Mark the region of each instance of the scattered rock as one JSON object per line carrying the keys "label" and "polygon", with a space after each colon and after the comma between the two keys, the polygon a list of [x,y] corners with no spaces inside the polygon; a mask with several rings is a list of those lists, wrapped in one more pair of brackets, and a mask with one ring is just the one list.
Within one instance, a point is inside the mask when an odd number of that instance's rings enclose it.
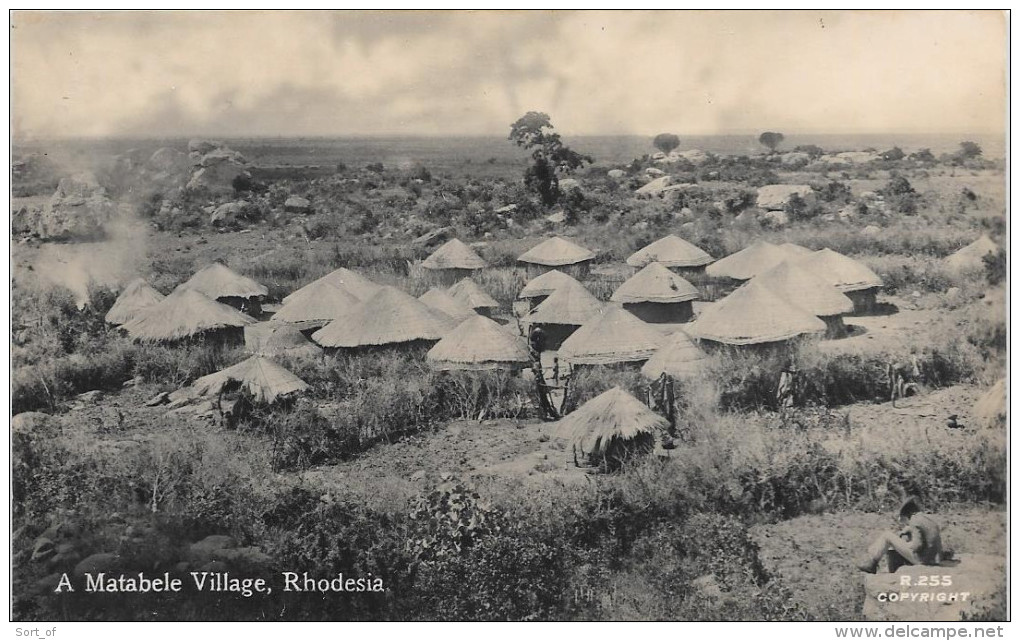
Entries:
{"label": "scattered rock", "polygon": [[105,396],[101,390],[93,390],[77,395],[77,400],[83,403],[90,404],[95,404]]}
{"label": "scattered rock", "polygon": [[809,185],[766,185],[758,189],[757,200],[757,206],[762,209],[771,210],[780,210],[785,209],[791,198],[795,193],[808,203],[813,202],[815,198],[814,191]]}
{"label": "scattered rock", "polygon": [[659,177],[665,176],[667,174],[663,170],[656,168],[647,168],[645,171],[646,174],[650,176]]}
{"label": "scattered rock", "polygon": [[186,557],[189,560],[197,562],[203,562],[214,558],[214,553],[218,551],[227,549],[234,548],[236,544],[232,538],[226,535],[211,535],[189,546]]}
{"label": "scattered rock", "polygon": [[215,208],[210,218],[210,223],[215,226],[222,226],[234,223],[243,212],[245,203],[238,201],[223,204]]}
{"label": "scattered rock", "polygon": [[881,232],[881,228],[875,225],[868,225],[862,230],[861,234],[868,236],[878,236]]}
{"label": "scattered rock", "polygon": [[456,233],[454,227],[445,226],[426,233],[413,240],[412,243],[417,246],[429,248],[441,244],[454,237]]}
{"label": "scattered rock", "polygon": [[607,172],[608,177],[615,179],[625,178],[626,172],[620,169],[612,169]]}
{"label": "scattered rock", "polygon": [[635,195],[650,195],[648,196],[660,195],[670,184],[673,177],[664,175],[655,179],[644,185],[635,191]]}
{"label": "scattered rock", "polygon": [[24,412],[13,416],[11,423],[11,429],[13,433],[26,434],[44,435],[54,432],[53,425],[53,417],[47,414],[39,412]]}
{"label": "scattered rock", "polygon": [[151,407],[156,406],[164,404],[169,403],[170,399],[169,396],[169,392],[162,392],[146,401],[144,406]]}
{"label": "scattered rock", "polygon": [[297,213],[309,213],[312,209],[310,200],[297,196],[291,196],[284,202],[284,209],[286,212]]}
{"label": "scattered rock", "polygon": [[559,187],[562,192],[567,192],[573,189],[580,189],[580,184],[578,180],[573,178],[564,178],[559,180]]}
{"label": "scattered rock", "polygon": [[417,481],[421,480],[425,478],[426,474],[424,470],[420,470],[411,475],[410,480],[413,481]]}
{"label": "scattered rock", "polygon": [[53,541],[46,537],[40,536],[35,542],[31,558],[31,562],[40,562],[48,560],[56,554],[56,548]]}
{"label": "scattered rock", "polygon": [[784,211],[768,211],[761,216],[761,223],[765,226],[775,228],[779,228],[784,227],[789,224],[789,215]]}
{"label": "scattered rock", "polygon": [[121,558],[119,554],[109,553],[98,553],[87,557],[78,563],[74,568],[74,574],[77,576],[83,576],[86,574],[97,574],[103,572],[112,572],[120,568],[121,564]]}

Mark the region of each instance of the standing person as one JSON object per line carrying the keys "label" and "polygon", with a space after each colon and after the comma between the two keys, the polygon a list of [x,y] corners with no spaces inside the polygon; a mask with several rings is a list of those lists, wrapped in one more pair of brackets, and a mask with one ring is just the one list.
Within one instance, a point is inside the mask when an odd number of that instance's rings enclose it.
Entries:
{"label": "standing person", "polygon": [[918,498],[910,495],[901,505],[898,515],[903,529],[898,533],[889,531],[879,534],[867,550],[866,557],[857,564],[859,570],[869,573],[875,573],[882,558],[886,557],[890,574],[903,565],[939,565],[942,560],[943,552],[940,527],[932,517],[922,512]]}
{"label": "standing person", "polygon": [[536,357],[540,359],[541,354],[545,349],[546,338],[544,330],[539,326],[535,325],[531,330],[529,337],[530,346]]}
{"label": "standing person", "polygon": [[781,409],[791,408],[794,404],[795,380],[797,370],[793,364],[792,360],[788,360],[780,376],[776,394],[777,406]]}

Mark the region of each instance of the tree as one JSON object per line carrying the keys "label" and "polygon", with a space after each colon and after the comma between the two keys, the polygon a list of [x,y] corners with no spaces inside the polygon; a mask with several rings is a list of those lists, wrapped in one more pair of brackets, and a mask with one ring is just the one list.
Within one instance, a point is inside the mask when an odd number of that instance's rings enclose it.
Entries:
{"label": "tree", "polygon": [[970,141],[964,141],[960,143],[960,149],[959,154],[962,159],[967,159],[976,158],[982,155],[983,151],[977,143]]}
{"label": "tree", "polygon": [[910,154],[909,158],[915,162],[930,163],[936,162],[936,158],[932,153],[929,148],[924,148]]}
{"label": "tree", "polygon": [[897,161],[902,159],[905,157],[905,153],[898,146],[894,146],[894,147],[881,153],[880,155],[884,160],[891,161]]}
{"label": "tree", "polygon": [[654,137],[653,145],[658,149],[665,154],[668,154],[679,146],[680,140],[678,136],[668,133],[662,133]]}
{"label": "tree", "polygon": [[558,174],[567,174],[581,167],[586,163],[594,162],[592,157],[575,152],[561,142],[560,134],[552,132],[553,127],[547,114],[539,112],[529,112],[511,125],[511,131],[508,139],[524,149],[532,150],[533,165],[526,170],[524,178],[526,186],[538,194],[546,206],[555,204],[560,196]]}
{"label": "tree", "polygon": [[782,133],[776,132],[770,132],[768,131],[763,133],[759,137],[759,143],[768,148],[774,152],[779,145],[781,144],[785,137]]}

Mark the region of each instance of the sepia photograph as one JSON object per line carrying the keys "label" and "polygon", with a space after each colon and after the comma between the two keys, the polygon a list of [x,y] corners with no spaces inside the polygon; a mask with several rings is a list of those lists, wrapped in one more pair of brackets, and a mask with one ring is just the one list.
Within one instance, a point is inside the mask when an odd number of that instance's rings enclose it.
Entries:
{"label": "sepia photograph", "polygon": [[895,636],[1000,636],[1009,619],[1008,256],[1009,10],[677,10],[318,10],[10,11],[10,408],[10,620],[20,636],[47,636],[39,622],[504,622],[537,621],[823,622],[826,636]]}

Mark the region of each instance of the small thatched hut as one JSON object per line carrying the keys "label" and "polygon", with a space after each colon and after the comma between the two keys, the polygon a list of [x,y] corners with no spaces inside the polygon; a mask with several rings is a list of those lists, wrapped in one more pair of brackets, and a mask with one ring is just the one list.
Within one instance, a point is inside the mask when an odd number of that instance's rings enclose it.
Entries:
{"label": "small thatched hut", "polygon": [[944,261],[946,266],[956,272],[971,271],[979,271],[984,269],[983,258],[989,254],[993,255],[998,252],[999,247],[988,235],[982,235],[981,237],[949,256]]}
{"label": "small thatched hut", "polygon": [[797,265],[824,278],[837,289],[849,297],[854,302],[854,313],[867,314],[875,310],[877,293],[883,284],[882,279],[866,266],[860,262],[826,248],[798,260]]}
{"label": "small thatched hut", "polygon": [[516,332],[487,318],[475,314],[465,320],[438,342],[427,354],[427,360],[437,370],[492,370],[499,369],[516,370],[527,366],[530,362],[530,353],[526,340]]}
{"label": "small thatched hut", "polygon": [[575,278],[558,270],[554,269],[537,276],[529,281],[522,289],[517,298],[521,300],[527,300],[530,304],[529,311],[535,307],[543,301],[558,288],[562,286],[569,281],[580,284]]}
{"label": "small thatched hut", "polygon": [[668,427],[668,421],[654,412],[638,400],[620,388],[614,387],[589,401],[558,422],[557,437],[569,440],[576,461],[582,456],[590,464],[609,469],[616,469],[630,457],[650,453],[654,448],[656,433]]}
{"label": "small thatched hut", "polygon": [[759,240],[745,248],[713,263],[706,268],[706,273],[710,276],[718,278],[728,278],[734,280],[748,280],[790,258],[791,254],[786,250],[768,242]]}
{"label": "small thatched hut", "polygon": [[190,387],[171,395],[171,400],[178,400],[174,397],[203,397],[216,396],[233,388],[243,389],[254,402],[261,404],[271,404],[290,397],[309,388],[308,384],[285,368],[262,356],[256,355],[223,370],[197,379]]}
{"label": "small thatched hut", "polygon": [[494,299],[471,278],[464,278],[447,290],[448,294],[455,300],[479,314],[490,316],[499,308],[499,303]]}
{"label": "small thatched hut", "polygon": [[827,336],[831,338],[846,336],[846,328],[843,321],[843,315],[853,312],[854,306],[853,301],[830,284],[825,278],[785,260],[777,266],[755,277],[752,282],[761,284],[780,296],[821,319],[827,325]]}
{"label": "small thatched hut", "polygon": [[324,347],[353,349],[389,345],[433,342],[439,340],[455,327],[455,322],[448,316],[428,306],[419,300],[392,286],[384,286],[374,295],[339,318],[334,320],[312,335],[312,339]]}
{"label": "small thatched hut", "polygon": [[651,243],[633,254],[626,261],[628,265],[639,268],[653,262],[657,262],[670,269],[700,270],[714,260],[709,254],[691,243],[675,235],[671,234]]}
{"label": "small thatched hut", "polygon": [[558,269],[577,278],[583,278],[589,273],[591,262],[595,257],[595,253],[570,241],[560,237],[555,237],[544,241],[518,257],[518,261],[526,265],[530,276],[536,276],[552,269]]}
{"label": "small thatched hut", "polygon": [[433,309],[443,313],[459,323],[467,319],[478,315],[474,310],[451,296],[446,290],[438,288],[431,288],[424,294],[417,299]]}
{"label": "small thatched hut", "polygon": [[524,322],[530,327],[537,326],[541,327],[546,336],[547,349],[556,349],[574,332],[602,310],[603,304],[588,291],[580,282],[574,280],[565,283],[523,318]]}
{"label": "small thatched hut", "polygon": [[1006,421],[1008,408],[1006,379],[1000,379],[985,393],[981,396],[975,404],[972,411],[975,420],[980,427],[993,428],[1002,426]]}
{"label": "small thatched hut", "polygon": [[607,365],[623,363],[640,363],[645,361],[660,348],[665,339],[664,335],[626,310],[618,307],[607,307],[603,312],[594,316],[563,342],[558,354],[563,361],[573,365]]}
{"label": "small thatched hut", "polygon": [[282,306],[273,316],[273,320],[290,323],[303,332],[311,332],[323,326],[354,308],[361,301],[346,289],[336,285],[332,281],[320,279],[298,290],[286,298]]}
{"label": "small thatched hut", "polygon": [[469,277],[475,270],[486,268],[487,264],[472,248],[455,237],[444,244],[423,261],[421,266],[431,274],[434,281],[449,285],[463,278]]}
{"label": "small thatched hut", "polygon": [[138,315],[121,326],[134,340],[152,342],[171,342],[201,338],[231,344],[240,344],[243,340],[243,328],[255,322],[252,318],[227,305],[213,300],[197,291],[189,289],[177,289],[160,302],[145,309]]}
{"label": "small thatched hut", "polygon": [[339,268],[284,297],[282,302],[287,303],[293,298],[298,296],[311,287],[324,281],[338,288],[346,291],[360,301],[364,301],[376,293],[381,286],[373,282],[367,278],[347,268]]}
{"label": "small thatched hut", "polygon": [[722,344],[742,346],[775,343],[805,335],[821,333],[827,329],[825,323],[812,314],[798,307],[757,282],[753,281],[742,286],[720,301],[705,309],[697,319],[687,326],[686,332],[693,337]]}
{"label": "small thatched hut", "polygon": [[178,289],[192,289],[212,299],[254,316],[261,312],[261,304],[268,292],[268,288],[250,278],[240,275],[221,263],[215,262],[198,271],[187,281],[179,286]]}
{"label": "small thatched hut", "polygon": [[274,320],[248,325],[244,329],[245,350],[250,353],[271,357],[279,356],[300,357],[316,357],[322,354],[322,348],[308,340],[296,327],[288,323]]}
{"label": "small thatched hut", "polygon": [[165,298],[163,294],[153,288],[142,278],[137,278],[129,283],[121,292],[114,303],[105,316],[105,321],[113,325],[120,325],[131,320],[144,310],[160,302]]}
{"label": "small thatched hut", "polygon": [[648,360],[641,368],[641,373],[646,377],[653,380],[658,378],[664,373],[677,379],[691,379],[702,375],[708,362],[709,358],[691,339],[684,331],[678,330],[668,337],[665,342]]}
{"label": "small thatched hut", "polygon": [[693,317],[692,300],[699,298],[699,292],[693,285],[658,262],[651,262],[618,287],[611,297],[611,301],[622,303],[625,309],[647,323],[681,323],[689,321]]}

